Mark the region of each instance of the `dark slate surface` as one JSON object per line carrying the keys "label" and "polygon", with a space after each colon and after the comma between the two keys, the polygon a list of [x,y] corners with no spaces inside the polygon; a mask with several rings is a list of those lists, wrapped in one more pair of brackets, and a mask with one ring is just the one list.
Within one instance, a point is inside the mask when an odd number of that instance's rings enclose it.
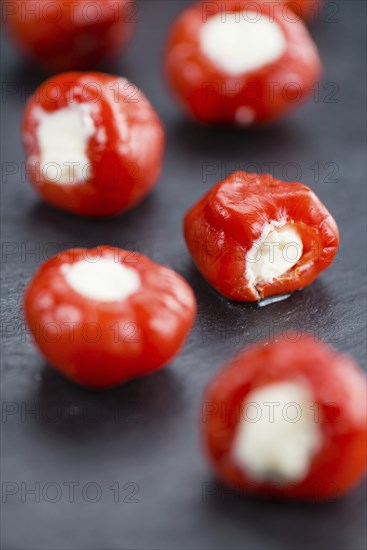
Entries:
{"label": "dark slate surface", "polygon": [[[314,505],[281,503],[242,499],[217,486],[201,454],[198,430],[202,389],[229,356],[247,342],[292,328],[310,331],[353,355],[362,365],[365,357],[365,132],[363,112],[365,107],[365,71],[363,61],[365,2],[352,0],[331,4],[312,29],[325,63],[325,76],[316,99],[273,127],[244,131],[198,127],[184,120],[165,88],[161,75],[160,59],[166,27],[185,2],[152,0],[140,3],[138,33],[125,59],[102,69],[125,75],[142,87],[163,118],[169,135],[164,171],[159,186],[146,201],[129,214],[103,221],[80,220],[42,204],[24,180],[19,128],[25,98],[46,76],[24,65],[9,44],[3,41],[2,158],[18,171],[15,175],[3,175],[2,278],[3,315],[2,340],[3,458],[2,462],[3,502],[3,547],[9,549],[105,549],[275,550],[279,549],[362,550],[365,546],[365,484],[340,501]],[[71,384],[46,367],[24,331],[20,305],[23,288],[41,261],[59,250],[73,246],[91,246],[108,243],[136,249],[177,270],[194,286],[199,302],[198,321],[181,356],[163,372],[102,394],[85,391]],[[292,179],[296,175],[317,192],[336,218],[341,231],[341,249],[337,261],[311,287],[280,303],[260,309],[227,303],[208,288],[191,263],[181,235],[181,218],[186,209],[227,171],[254,163],[264,172],[268,163],[278,163],[274,174]],[[315,175],[315,162],[320,168],[319,177]]]}

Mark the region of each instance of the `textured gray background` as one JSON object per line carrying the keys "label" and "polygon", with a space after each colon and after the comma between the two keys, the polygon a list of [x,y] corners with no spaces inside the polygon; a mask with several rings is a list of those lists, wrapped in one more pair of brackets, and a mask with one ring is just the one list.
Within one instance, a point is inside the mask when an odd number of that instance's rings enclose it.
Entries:
{"label": "textured gray background", "polygon": [[[2,390],[3,408],[2,483],[11,483],[17,493],[2,500],[4,549],[111,549],[274,550],[278,549],[361,550],[366,546],[365,515],[365,483],[339,502],[309,505],[241,499],[216,484],[201,454],[198,430],[202,390],[221,364],[245,343],[291,328],[310,331],[353,355],[362,365],[365,357],[365,190],[366,183],[364,110],[365,106],[365,72],[363,58],[366,2],[351,0],[332,5],[311,28],[325,64],[325,73],[318,98],[272,127],[245,131],[199,127],[184,120],[163,84],[160,61],[167,25],[187,2],[150,0],[140,3],[138,31],[126,57],[101,69],[127,76],[144,90],[166,123],[168,140],[164,171],[158,187],[144,203],[126,215],[103,221],[82,220],[55,210],[40,202],[21,174],[22,150],[18,131],[25,98],[46,76],[25,65],[6,41],[2,41],[3,80],[2,111],[2,160],[20,168],[16,175],[2,177],[2,287],[3,309],[2,340]],[[46,367],[22,328],[21,297],[25,285],[41,261],[64,247],[110,244],[134,248],[177,270],[191,283],[197,294],[199,305],[198,321],[181,356],[167,370],[101,395],[77,388]],[[191,263],[181,235],[181,218],[186,209],[226,172],[253,162],[266,172],[265,162],[279,163],[274,174],[292,179],[295,172],[288,163],[298,163],[302,180],[317,192],[336,218],[341,231],[341,249],[337,261],[313,285],[284,302],[260,309],[227,303],[208,288]],[[69,498],[68,484],[76,482],[74,499]],[[310,167],[319,162],[319,179]],[[206,163],[212,163],[212,175],[206,176]],[[101,493],[98,502],[93,503],[96,486]],[[25,492],[35,487],[40,497]],[[34,247],[36,254],[25,253]]]}

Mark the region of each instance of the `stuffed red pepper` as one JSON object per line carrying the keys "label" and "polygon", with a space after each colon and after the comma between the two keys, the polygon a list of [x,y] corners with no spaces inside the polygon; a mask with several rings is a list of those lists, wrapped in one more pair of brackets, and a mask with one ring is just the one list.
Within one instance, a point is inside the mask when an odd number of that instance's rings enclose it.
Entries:
{"label": "stuffed red pepper", "polygon": [[168,363],[180,350],[192,326],[196,311],[196,302],[191,288],[177,273],[152,261],[143,255],[112,247],[103,246],[93,249],[74,249],[68,250],[50,259],[41,266],[26,289],[24,300],[25,318],[39,349],[49,363],[73,381],[96,389],[109,387],[135,377],[151,373]]}
{"label": "stuffed red pepper", "polygon": [[329,267],[337,252],[339,243],[339,234],[336,222],[323,204],[311,189],[301,183],[284,182],[267,175],[249,174],[245,172],[236,172],[218,184],[188,211],[184,219],[184,234],[188,248],[200,272],[215,289],[229,299],[240,301],[257,301],[272,296],[286,294],[309,285],[323,270]]}
{"label": "stuffed red pepper", "polygon": [[266,343],[254,345],[241,353],[211,382],[204,396],[202,414],[202,427],[206,452],[216,473],[222,481],[239,491],[252,492],[286,498],[324,500],[344,494],[360,480],[366,471],[367,422],[366,404],[366,377],[351,358],[334,351],[324,344],[317,342],[310,336],[300,336],[295,333],[267,345]]}
{"label": "stuffed red pepper", "polygon": [[168,82],[179,101],[190,116],[204,123],[221,123],[245,126],[270,121],[303,102],[312,92],[313,86],[320,79],[321,63],[317,49],[302,21],[290,9],[291,19],[285,15],[286,6],[281,2],[254,2],[250,0],[228,0],[219,2],[204,1],[196,3],[185,10],[173,24],[166,49],[165,64]]}
{"label": "stuffed red pepper", "polygon": [[117,214],[135,205],[149,192],[157,180],[161,171],[165,140],[163,126],[156,112],[141,91],[133,84],[124,78],[98,73],[71,72],[55,76],[43,83],[27,103],[23,119],[23,138],[27,163],[27,174],[33,186],[47,202],[66,210],[82,215],[101,216]]}

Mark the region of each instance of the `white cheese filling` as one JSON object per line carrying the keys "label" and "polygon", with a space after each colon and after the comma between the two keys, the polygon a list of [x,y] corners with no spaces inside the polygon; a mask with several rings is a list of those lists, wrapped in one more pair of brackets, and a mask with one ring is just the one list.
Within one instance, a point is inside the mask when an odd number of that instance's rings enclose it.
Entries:
{"label": "white cheese filling", "polygon": [[39,124],[36,131],[40,152],[40,167],[43,177],[55,183],[64,184],[71,184],[80,182],[88,178],[90,161],[87,154],[88,141],[96,132],[95,124],[91,115],[92,105],[88,103],[73,103],[67,107],[51,112],[39,108],[36,115]]}
{"label": "white cheese filling", "polygon": [[66,264],[61,268],[67,282],[74,291],[89,299],[110,302],[124,300],[137,291],[141,286],[140,278],[136,270],[125,266],[117,262],[112,258],[96,258],[94,261],[83,259],[73,264]]}
{"label": "white cheese filling", "polygon": [[268,385],[253,391],[248,395],[243,408],[241,419],[236,432],[232,449],[234,460],[249,475],[255,480],[279,480],[291,482],[301,481],[307,476],[312,458],[321,446],[322,437],[314,407],[309,393],[305,386],[299,383],[291,382],[282,382]]}
{"label": "white cheese filling", "polygon": [[261,282],[268,282],[281,276],[296,265],[302,256],[303,252],[303,245],[302,240],[295,226],[291,224],[283,224],[279,222],[273,222],[266,225],[260,238],[252,247],[246,255],[246,275],[250,285],[255,285]]}
{"label": "white cheese filling", "polygon": [[285,51],[287,43],[283,32],[277,23],[264,15],[260,15],[255,12],[246,11],[234,13],[220,13],[210,18],[202,27],[199,39],[202,52],[216,65],[222,70],[231,75],[236,75],[258,69],[269,63],[276,61]]}

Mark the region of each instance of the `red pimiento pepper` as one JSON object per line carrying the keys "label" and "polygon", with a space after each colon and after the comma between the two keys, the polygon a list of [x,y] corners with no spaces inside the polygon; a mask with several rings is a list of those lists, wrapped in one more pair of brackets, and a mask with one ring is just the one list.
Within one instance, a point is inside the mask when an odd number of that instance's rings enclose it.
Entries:
{"label": "red pimiento pepper", "polygon": [[134,28],[134,16],[136,12],[135,0],[76,0],[54,0],[50,1],[28,0],[7,0],[4,4],[4,20],[6,28],[23,53],[34,60],[50,69],[60,71],[89,68],[106,58],[123,50],[131,38]]}
{"label": "red pimiento pepper", "polygon": [[240,301],[258,301],[263,298],[292,292],[308,285],[325,269],[329,267],[337,252],[339,241],[339,234],[336,222],[312,190],[300,183],[283,182],[268,175],[249,174],[239,170],[218,184],[187,212],[184,221],[184,233],[188,248],[199,270],[214,288],[229,299]]}
{"label": "red pimiento pepper", "polygon": [[302,21],[289,10],[291,18],[285,16],[286,6],[279,2],[273,5],[269,2],[254,2],[250,0],[227,0],[219,2],[206,1],[197,3],[185,10],[174,23],[169,36],[165,60],[166,72],[169,84],[182,105],[190,116],[202,122],[247,125],[266,122],[279,116],[297,105],[310,95],[321,74],[321,62],[315,45]]}
{"label": "red pimiento pepper", "polygon": [[28,102],[23,119],[23,140],[26,153],[28,177],[34,187],[46,201],[61,208],[81,215],[98,216],[113,215],[132,207],[148,193],[160,175],[164,150],[164,131],[161,121],[149,102],[140,90],[126,79],[100,73],[70,72],[53,77],[42,84]]}
{"label": "red pimiento pepper", "polygon": [[202,427],[206,452],[215,472],[223,482],[240,491],[252,492],[286,498],[323,500],[333,498],[346,492],[362,478],[366,468],[367,421],[366,408],[366,377],[351,358],[336,352],[324,344],[316,342],[312,337],[295,333],[270,344],[253,345],[238,356],[211,382],[203,398]]}
{"label": "red pimiento pepper", "polygon": [[106,388],[123,382],[131,378],[151,373],[168,363],[180,350],[192,326],[196,311],[196,302],[190,286],[175,272],[154,262],[140,254],[106,246],[93,249],[74,249],[65,251],[44,263],[34,276],[26,290],[24,300],[25,318],[38,347],[48,362],[67,377],[80,384],[94,388]]}

